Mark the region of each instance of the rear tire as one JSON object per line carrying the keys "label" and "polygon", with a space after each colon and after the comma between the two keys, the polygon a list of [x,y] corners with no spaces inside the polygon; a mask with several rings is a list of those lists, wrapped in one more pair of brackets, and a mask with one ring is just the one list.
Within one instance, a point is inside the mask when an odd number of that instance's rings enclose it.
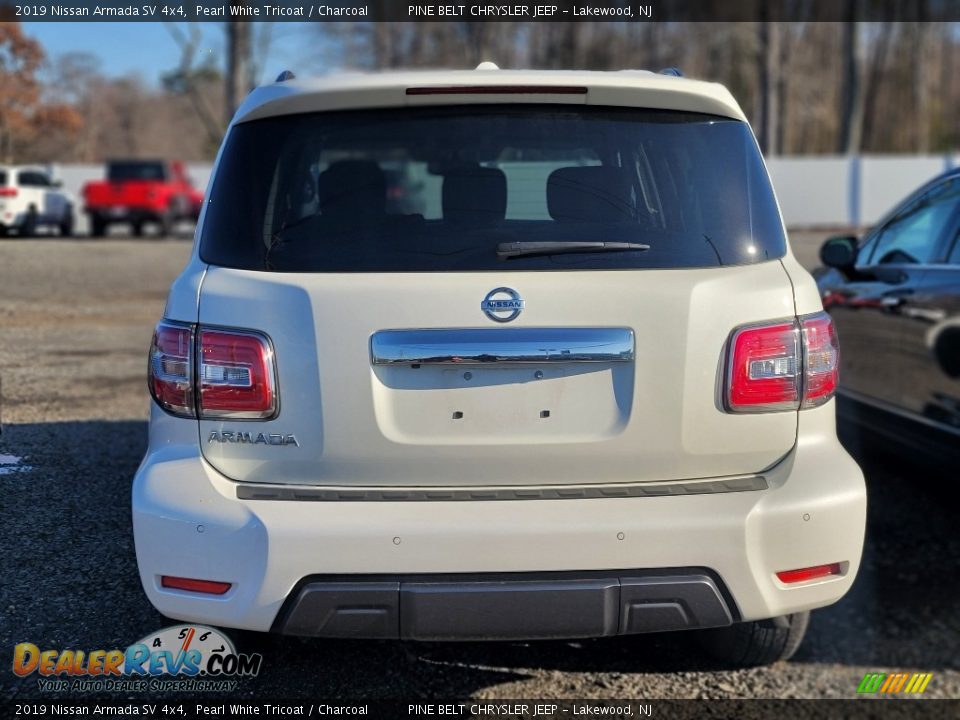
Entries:
{"label": "rear tire", "polygon": [[59,224],[59,232],[62,237],[72,237],[74,225],[73,210],[72,206],[68,206],[64,217]]}
{"label": "rear tire", "polygon": [[90,235],[97,238],[102,237],[106,234],[107,224],[101,217],[95,215],[90,217]]}
{"label": "rear tire", "polygon": [[171,214],[168,214],[161,216],[158,226],[158,237],[165,238],[169,237],[173,234],[173,230],[175,223],[175,217]]}
{"label": "rear tire", "polygon": [[30,207],[25,218],[23,223],[20,227],[19,232],[20,236],[26,238],[33,237],[36,233],[38,220],[36,208],[34,207]]}
{"label": "rear tire", "polygon": [[746,667],[768,665],[778,661],[790,659],[798,649],[806,633],[809,624],[810,612],[806,611],[766,620],[739,623],[726,627],[703,631],[700,639],[704,648],[711,656],[727,665],[738,667]]}

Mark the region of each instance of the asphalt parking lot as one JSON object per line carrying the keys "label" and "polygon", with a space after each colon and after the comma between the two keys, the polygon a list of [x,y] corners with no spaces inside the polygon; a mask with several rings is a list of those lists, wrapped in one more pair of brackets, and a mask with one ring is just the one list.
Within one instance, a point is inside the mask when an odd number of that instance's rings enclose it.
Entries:
{"label": "asphalt parking lot", "polygon": [[[149,606],[137,576],[130,523],[129,484],[145,449],[148,400],[145,384],[146,352],[154,322],[160,317],[169,283],[190,252],[184,240],[50,240],[0,240],[0,365],[3,430],[0,440],[0,488],[4,521],[0,526],[3,567],[0,588],[0,652],[9,653],[19,641],[52,648],[120,648],[170,623]],[[707,662],[687,634],[665,634],[580,642],[437,644],[309,640],[239,635],[240,650],[264,653],[261,676],[242,682],[239,695],[376,699],[387,697],[454,698],[722,698],[850,698],[866,672],[902,670],[934,673],[924,697],[960,698],[960,588],[955,469],[930,467],[908,456],[894,455],[851,428],[842,428],[844,441],[863,465],[869,488],[868,540],[861,572],[851,593],[838,604],[815,613],[807,639],[793,661],[761,669],[728,671]],[[0,674],[3,698],[40,698],[35,676],[19,681],[5,668]],[[812,263],[821,235],[793,235],[797,254],[806,264]]]}

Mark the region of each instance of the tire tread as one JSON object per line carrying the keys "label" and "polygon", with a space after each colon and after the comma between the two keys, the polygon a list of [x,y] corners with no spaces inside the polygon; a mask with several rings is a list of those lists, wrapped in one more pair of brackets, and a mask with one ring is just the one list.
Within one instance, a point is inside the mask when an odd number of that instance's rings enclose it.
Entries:
{"label": "tire tread", "polygon": [[703,635],[703,643],[706,650],[717,659],[734,666],[745,667],[768,665],[781,660],[787,660],[795,654],[801,644],[809,623],[809,612],[801,612],[776,619],[737,623],[728,627],[706,631]]}

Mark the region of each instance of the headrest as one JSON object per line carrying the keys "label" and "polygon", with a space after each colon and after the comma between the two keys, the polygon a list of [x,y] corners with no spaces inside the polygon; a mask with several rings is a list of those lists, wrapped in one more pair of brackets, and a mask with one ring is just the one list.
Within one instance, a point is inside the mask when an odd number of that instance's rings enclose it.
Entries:
{"label": "headrest", "polygon": [[359,220],[370,214],[381,215],[386,211],[386,177],[376,162],[364,160],[343,160],[331,164],[318,178],[318,196],[321,213],[327,215],[355,214]]}
{"label": "headrest", "polygon": [[501,221],[505,218],[507,201],[507,186],[505,174],[500,169],[483,167],[478,165],[464,165],[450,170],[444,174],[442,190],[442,207],[444,219],[452,222],[478,224],[489,224]]}
{"label": "headrest", "polygon": [[562,167],[551,173],[547,182],[547,198],[548,210],[552,218],[560,222],[621,222],[635,219],[635,208],[630,184],[621,168],[609,166]]}

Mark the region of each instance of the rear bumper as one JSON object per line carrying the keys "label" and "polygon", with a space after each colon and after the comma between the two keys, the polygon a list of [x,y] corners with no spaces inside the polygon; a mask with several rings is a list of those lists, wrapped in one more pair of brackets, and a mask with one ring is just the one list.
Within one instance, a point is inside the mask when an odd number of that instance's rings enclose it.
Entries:
{"label": "rear bumper", "polygon": [[[860,563],[867,500],[861,471],[838,443],[832,429],[833,402],[819,409],[801,412],[801,436],[793,452],[764,474],[769,489],[711,494],[603,498],[433,502],[254,500],[237,498],[237,484],[218,474],[198,453],[196,423],[155,414],[150,449],[133,483],[133,516],[136,548],[142,583],[151,602],[165,615],[185,620],[246,629],[316,635],[429,639],[586,636],[722,625],[734,620],[762,619],[832,604],[850,588]],[[161,588],[164,575],[230,582],[231,589],[220,597]],[[777,571],[841,562],[842,575],[790,586],[777,580]],[[811,422],[817,432],[802,432]]]}
{"label": "rear bumper", "polygon": [[26,211],[15,211],[5,210],[0,212],[0,229],[5,230],[14,228],[18,228],[23,225],[26,220],[27,215]]}
{"label": "rear bumper", "polygon": [[166,210],[162,208],[127,206],[117,206],[115,207],[89,207],[85,210],[91,217],[95,217],[105,222],[158,222],[165,217]]}
{"label": "rear bumper", "polygon": [[292,593],[272,628],[279,633],[310,636],[428,640],[464,640],[596,637],[647,632],[725,626],[734,620],[719,583],[706,571],[647,572],[629,571],[622,573],[545,573],[462,576],[434,576],[360,579],[309,578]]}

